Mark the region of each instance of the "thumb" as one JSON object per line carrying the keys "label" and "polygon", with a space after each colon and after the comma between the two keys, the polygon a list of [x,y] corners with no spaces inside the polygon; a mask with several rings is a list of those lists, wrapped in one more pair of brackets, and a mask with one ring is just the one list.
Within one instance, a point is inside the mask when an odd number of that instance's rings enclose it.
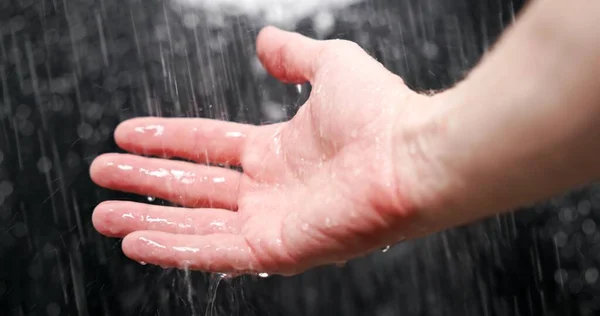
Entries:
{"label": "thumb", "polygon": [[284,31],[271,26],[267,26],[260,31],[257,38],[257,55],[263,65],[270,74],[280,80],[287,83],[302,83],[313,80],[319,58],[324,42],[312,39],[297,33]]}

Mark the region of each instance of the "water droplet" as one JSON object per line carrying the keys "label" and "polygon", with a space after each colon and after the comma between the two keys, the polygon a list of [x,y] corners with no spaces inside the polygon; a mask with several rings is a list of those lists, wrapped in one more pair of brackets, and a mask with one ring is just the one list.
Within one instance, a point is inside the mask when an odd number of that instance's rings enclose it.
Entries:
{"label": "water droplet", "polygon": [[139,133],[146,133],[146,131],[149,131],[155,133],[152,135],[157,136],[161,136],[164,132],[164,126],[158,125],[149,125],[147,126],[143,126],[134,128],[135,131]]}
{"label": "water droplet", "polygon": [[428,59],[432,60],[437,58],[439,54],[439,47],[434,43],[429,42],[425,42],[423,45],[422,50],[424,56]]}
{"label": "water droplet", "polygon": [[225,182],[225,178],[223,177],[215,177],[217,178],[213,178],[212,181],[215,183],[223,183]]}
{"label": "water droplet", "polygon": [[568,242],[569,238],[569,237],[566,233],[562,231],[558,231],[554,236],[554,239],[556,246],[560,248],[566,246]]}
{"label": "water droplet", "polygon": [[561,210],[559,213],[559,219],[564,223],[569,223],[575,220],[577,215],[574,210],[574,208],[567,207],[562,209]]}
{"label": "water droplet", "polygon": [[588,235],[589,235],[593,234],[596,230],[596,224],[593,219],[592,219],[589,218],[584,220],[581,226],[584,233]]}
{"label": "water droplet", "polygon": [[225,136],[228,138],[242,138],[246,135],[240,132],[227,132]]}
{"label": "water droplet", "polygon": [[24,104],[21,104],[17,106],[15,115],[18,119],[25,120],[29,118],[32,111],[30,107]]}
{"label": "water droplet", "polygon": [[584,277],[585,279],[588,284],[592,284],[596,282],[599,276],[599,273],[597,269],[595,268],[590,268],[585,272]]}
{"label": "water droplet", "polygon": [[38,160],[37,165],[37,167],[40,172],[45,173],[49,172],[51,170],[52,166],[52,162],[48,157],[44,156],[43,156]]}
{"label": "water droplet", "polygon": [[554,275],[554,279],[556,283],[560,285],[564,285],[568,280],[569,276],[567,271],[563,269],[559,269],[555,271]]}
{"label": "water droplet", "polygon": [[185,14],[183,18],[183,23],[187,28],[192,29],[196,28],[200,21],[199,17],[195,14],[187,13],[189,14]]}
{"label": "water droplet", "polygon": [[205,315],[214,315],[215,301],[219,284],[224,279],[229,276],[225,273],[216,273],[211,275],[209,282],[207,297],[208,300]]}
{"label": "water droplet", "polygon": [[85,140],[89,139],[93,134],[94,130],[92,126],[86,123],[83,123],[79,125],[77,131],[79,137]]}
{"label": "water droplet", "polygon": [[147,196],[148,203],[149,202],[154,202],[156,198],[151,196]]}
{"label": "water droplet", "polygon": [[334,27],[335,23],[335,19],[334,15],[330,12],[326,11],[321,11],[314,16],[313,19],[314,28],[320,36],[322,36],[328,32]]}
{"label": "water droplet", "polygon": [[381,249],[382,252],[384,253],[388,251],[391,247],[392,246],[388,245],[382,248]]}
{"label": "water droplet", "polygon": [[304,231],[308,231],[309,227],[308,223],[303,223],[302,226],[302,230]]}
{"label": "water droplet", "polygon": [[190,304],[191,311],[191,315],[196,315],[196,312],[194,306],[194,292],[192,284],[191,273],[190,269],[188,268],[189,264],[187,261],[185,264],[184,271],[185,283],[187,286],[187,299]]}
{"label": "water droplet", "polygon": [[590,201],[588,200],[584,200],[579,202],[577,208],[578,212],[582,215],[587,215],[590,213],[591,207],[592,206]]}

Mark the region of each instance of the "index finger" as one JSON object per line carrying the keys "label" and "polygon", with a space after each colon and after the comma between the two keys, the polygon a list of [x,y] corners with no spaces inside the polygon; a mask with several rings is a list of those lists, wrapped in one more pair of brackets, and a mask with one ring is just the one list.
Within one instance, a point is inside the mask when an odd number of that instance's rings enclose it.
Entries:
{"label": "index finger", "polygon": [[130,119],[120,124],[115,131],[115,141],[122,148],[133,153],[166,157],[176,157],[206,163],[217,163],[235,165],[239,165],[240,161],[248,136],[258,129],[258,126],[201,118],[168,118],[149,117]]}

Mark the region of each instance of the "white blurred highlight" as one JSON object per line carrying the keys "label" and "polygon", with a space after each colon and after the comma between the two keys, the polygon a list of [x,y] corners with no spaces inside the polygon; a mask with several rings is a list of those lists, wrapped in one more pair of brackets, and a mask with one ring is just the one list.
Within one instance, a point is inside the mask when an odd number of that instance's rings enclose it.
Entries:
{"label": "white blurred highlight", "polygon": [[271,24],[282,28],[289,29],[293,28],[300,20],[307,18],[313,19],[314,23],[315,31],[320,34],[327,32],[334,25],[334,18],[332,12],[363,1],[364,0],[175,0],[180,4],[199,8],[206,11],[220,15],[246,15],[256,19],[260,19],[264,24]]}

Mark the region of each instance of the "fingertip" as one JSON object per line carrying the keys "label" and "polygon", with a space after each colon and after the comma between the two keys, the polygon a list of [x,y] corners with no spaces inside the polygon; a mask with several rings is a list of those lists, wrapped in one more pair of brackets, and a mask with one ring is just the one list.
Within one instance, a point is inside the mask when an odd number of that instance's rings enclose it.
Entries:
{"label": "fingertip", "polygon": [[135,131],[136,127],[143,125],[143,121],[147,118],[131,118],[120,123],[115,129],[114,133],[114,137],[115,141],[120,147],[124,145],[131,134]]}
{"label": "fingertip", "polygon": [[272,25],[267,25],[263,27],[259,33],[260,34],[265,32],[278,31],[283,32],[281,31],[284,31],[279,28]]}
{"label": "fingertip", "polygon": [[107,236],[111,236],[114,235],[110,230],[112,219],[111,221],[111,216],[115,209],[114,210],[115,201],[106,201],[97,205],[92,214],[92,223],[95,229],[100,233]]}
{"label": "fingertip", "polygon": [[138,250],[140,242],[146,240],[150,240],[146,237],[148,233],[144,231],[136,231],[128,234],[123,238],[122,243],[122,250],[125,255],[133,260],[141,261],[140,253]]}
{"label": "fingertip", "polygon": [[107,163],[106,159],[104,155],[100,155],[93,160],[90,166],[89,171],[92,181],[98,184],[98,181],[102,172],[102,170]]}
{"label": "fingertip", "polygon": [[256,41],[256,52],[259,59],[262,64],[266,67],[268,66],[267,61],[267,57],[270,53],[270,47],[274,45],[272,45],[271,35],[279,29],[273,26],[266,26],[260,30],[257,36]]}
{"label": "fingertip", "polygon": [[104,154],[95,158],[92,162],[89,170],[90,176],[93,182],[101,186],[105,186],[108,179],[105,175],[107,169],[114,165],[114,159],[117,154]]}
{"label": "fingertip", "polygon": [[125,140],[127,135],[130,128],[129,125],[131,125],[130,119],[122,122],[118,125],[117,126],[114,131],[114,139],[119,147],[123,140]]}
{"label": "fingertip", "polygon": [[280,33],[282,31],[278,28],[273,26],[268,25],[268,26],[263,27],[258,33],[256,41],[257,49],[258,52],[262,51],[266,47],[265,44],[268,44],[269,38],[270,38],[272,34],[276,34],[279,30]]}
{"label": "fingertip", "polygon": [[171,252],[169,247],[162,242],[160,238],[169,238],[170,234],[152,231],[136,231],[128,234],[123,238],[122,245],[122,249],[124,254],[131,259],[140,262],[160,265],[166,267],[177,267],[178,265],[177,260]]}

